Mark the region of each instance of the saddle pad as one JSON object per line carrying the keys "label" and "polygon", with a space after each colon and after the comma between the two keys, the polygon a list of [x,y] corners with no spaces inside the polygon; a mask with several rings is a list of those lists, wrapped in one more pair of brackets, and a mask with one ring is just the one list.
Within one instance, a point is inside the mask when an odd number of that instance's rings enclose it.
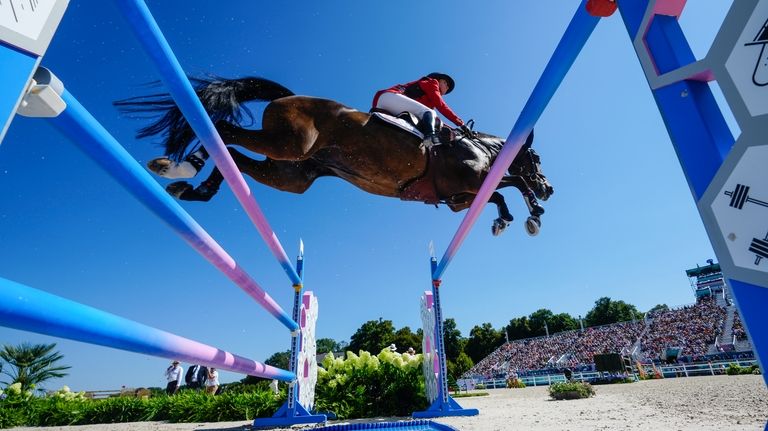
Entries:
{"label": "saddle pad", "polygon": [[424,134],[420,132],[417,128],[410,123],[400,118],[395,117],[390,115],[379,112],[375,112],[370,115],[376,118],[381,121],[406,131],[423,140],[424,138]]}

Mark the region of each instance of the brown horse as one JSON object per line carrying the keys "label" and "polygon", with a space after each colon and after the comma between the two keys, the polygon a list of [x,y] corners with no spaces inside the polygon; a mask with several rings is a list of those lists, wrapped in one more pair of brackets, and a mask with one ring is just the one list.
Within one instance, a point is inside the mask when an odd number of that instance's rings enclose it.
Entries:
{"label": "brown horse", "polygon": [[[339,177],[370,193],[433,204],[445,204],[455,212],[469,207],[504,143],[504,139],[480,133],[468,136],[444,127],[441,134],[444,144],[426,147],[416,135],[378,120],[370,114],[354,110],[332,100],[295,95],[280,84],[261,78],[249,77],[240,79],[195,80],[198,94],[226,145],[236,145],[267,157],[256,160],[229,146],[229,151],[241,172],[268,186],[285,191],[303,194],[317,178],[324,176]],[[196,137],[174,102],[165,95],[152,95],[115,102],[125,113],[148,112],[162,115],[156,122],[140,130],[138,137],[163,135],[166,156],[148,163],[149,170],[167,178],[191,178],[202,168],[208,153],[196,143]],[[498,187],[515,186],[521,191],[531,214],[526,223],[526,229],[530,235],[537,235],[543,210],[535,198],[546,200],[554,191],[541,171],[538,155],[530,148],[533,138],[532,134]],[[209,178],[196,188],[184,181],[172,183],[166,189],[181,200],[208,201],[217,191],[224,178],[215,167]],[[253,100],[270,102],[264,110],[260,131],[240,127],[244,116],[253,117],[242,103]],[[494,222],[492,232],[497,236],[513,219],[501,194],[495,191],[489,201],[497,205],[499,217]]]}

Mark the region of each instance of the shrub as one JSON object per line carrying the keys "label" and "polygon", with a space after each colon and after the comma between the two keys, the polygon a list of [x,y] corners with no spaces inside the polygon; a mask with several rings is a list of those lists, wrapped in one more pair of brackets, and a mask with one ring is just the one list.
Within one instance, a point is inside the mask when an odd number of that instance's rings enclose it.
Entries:
{"label": "shrub", "polygon": [[754,364],[746,367],[742,367],[737,364],[732,363],[728,366],[726,370],[726,374],[730,375],[751,374],[761,374],[758,364]]}
{"label": "shrub", "polygon": [[362,350],[358,355],[348,351],[345,358],[335,358],[330,354],[325,357],[318,373],[315,408],[319,411],[333,412],[339,419],[382,416],[405,416],[416,410],[421,410],[427,408],[427,402],[424,396],[424,384],[421,365],[422,355],[401,354],[384,349],[376,357]]}
{"label": "shrub", "polygon": [[214,397],[201,392],[184,391],[172,397],[164,395],[150,398],[134,397],[114,397],[101,400],[95,400],[64,390],[57,391],[44,398],[24,397],[19,394],[0,396],[0,429],[19,425],[42,426],[57,426],[144,421],[201,422],[251,420],[257,417],[271,416],[277,409],[283,399],[273,396],[272,391],[249,388],[248,391],[227,393]]}
{"label": "shrub", "polygon": [[507,381],[507,388],[524,388],[526,387],[525,383],[521,380],[517,378],[508,378]]}
{"label": "shrub", "polygon": [[588,398],[596,394],[590,383],[582,382],[558,382],[550,385],[549,389],[549,393],[552,398],[558,400]]}

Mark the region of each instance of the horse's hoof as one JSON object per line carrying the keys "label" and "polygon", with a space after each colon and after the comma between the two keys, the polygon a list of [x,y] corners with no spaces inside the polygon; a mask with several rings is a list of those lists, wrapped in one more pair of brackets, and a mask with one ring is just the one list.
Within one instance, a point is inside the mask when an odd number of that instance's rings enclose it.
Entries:
{"label": "horse's hoof", "polygon": [[193,191],[193,187],[188,183],[184,181],[179,181],[170,184],[166,187],[166,191],[173,196],[178,199],[185,200],[189,199],[184,199],[184,195],[188,192]]}
{"label": "horse's hoof", "polygon": [[198,173],[198,169],[191,163],[185,160],[180,163],[177,163],[165,157],[161,157],[152,160],[147,163],[147,168],[158,176],[171,179],[179,179],[192,178]]}
{"label": "horse's hoof", "polygon": [[203,183],[193,190],[196,198],[193,200],[203,201],[207,202],[218,192],[219,188],[215,187],[208,186],[204,181]]}
{"label": "horse's hoof", "polygon": [[531,236],[535,236],[539,233],[541,225],[540,217],[532,216],[526,220],[525,227],[526,232]]}
{"label": "horse's hoof", "polygon": [[492,227],[492,235],[494,236],[498,236],[505,231],[508,226],[511,222],[512,221],[508,221],[501,218],[498,218],[494,220]]}

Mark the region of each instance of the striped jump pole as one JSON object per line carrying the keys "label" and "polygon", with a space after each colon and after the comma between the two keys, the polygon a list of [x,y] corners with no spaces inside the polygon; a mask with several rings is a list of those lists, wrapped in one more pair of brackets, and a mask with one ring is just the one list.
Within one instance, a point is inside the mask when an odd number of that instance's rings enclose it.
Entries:
{"label": "striped jump pole", "polygon": [[586,0],[583,0],[566,30],[510,133],[500,153],[485,179],[472,204],[432,275],[433,280],[440,280],[443,274],[460,247],[507,170],[519,152],[540,117],[598,23],[599,18],[590,15],[586,10]]}
{"label": "striped jump pole", "polygon": [[580,4],[512,129],[499,155],[491,168],[467,213],[462,221],[439,263],[434,256],[430,258],[434,307],[437,357],[439,361],[438,396],[427,410],[413,413],[414,417],[424,418],[446,416],[469,416],[478,414],[478,409],[463,409],[448,393],[442,314],[440,299],[440,288],[442,276],[468,234],[507,170],[519,152],[546,107],[596,26],[600,18],[591,16],[586,10],[586,0]]}
{"label": "striped jump pole", "polygon": [[211,156],[238,200],[258,230],[263,239],[294,285],[301,285],[301,280],[278,239],[233,160],[210,118],[202,105],[171,48],[143,0],[115,0],[116,4],[129,23],[136,36],[155,66],[168,90],[191,127],[207,151]]}
{"label": "striped jump pole", "polygon": [[100,165],[132,194],[172,228],[191,246],[236,284],[291,331],[297,331],[298,325],[237,263],[136,161],[82,105],[64,88],[60,97],[67,106],[59,115],[49,119],[54,125]]}
{"label": "striped jump pole", "polygon": [[195,341],[121,317],[51,294],[6,279],[0,278],[0,325],[20,330],[33,332],[155,356],[180,360],[244,374],[290,382],[294,381],[296,377],[294,373],[257,362],[199,342]]}

